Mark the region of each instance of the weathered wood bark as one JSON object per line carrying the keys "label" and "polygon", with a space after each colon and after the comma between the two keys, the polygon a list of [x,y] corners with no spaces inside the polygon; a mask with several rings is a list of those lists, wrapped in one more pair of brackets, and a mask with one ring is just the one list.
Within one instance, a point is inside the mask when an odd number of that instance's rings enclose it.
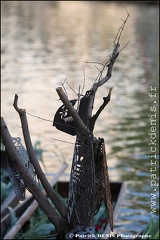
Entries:
{"label": "weathered wood bark", "polygon": [[17,106],[18,100],[18,96],[16,93],[13,105],[17,112],[18,112],[21,121],[23,134],[27,150],[28,153],[31,161],[35,169],[37,175],[47,193],[49,198],[50,198],[53,203],[63,218],[66,218],[67,209],[66,207],[58,196],[53,189],[46,178],[46,177],[41,168],[39,162],[36,157],[32,144],[30,136],[29,131],[28,123],[26,115],[26,111],[27,110],[18,108],[18,104]]}
{"label": "weathered wood bark", "polygon": [[18,171],[25,184],[28,188],[31,193],[39,204],[42,209],[48,218],[54,225],[56,227],[57,231],[61,231],[61,225],[63,221],[63,220],[53,208],[47,199],[42,192],[37,183],[30,175],[24,166],[18,153],[13,144],[11,136],[9,132],[6,124],[3,118],[1,118],[1,136],[3,143],[5,146],[6,150],[9,155],[11,159],[13,164]]}

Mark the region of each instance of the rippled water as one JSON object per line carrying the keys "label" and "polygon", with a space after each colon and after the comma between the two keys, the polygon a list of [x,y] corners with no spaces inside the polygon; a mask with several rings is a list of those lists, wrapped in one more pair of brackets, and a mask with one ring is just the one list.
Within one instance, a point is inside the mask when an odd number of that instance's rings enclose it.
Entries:
{"label": "rippled water", "polygon": [[[22,137],[19,118],[12,106],[15,92],[19,95],[19,107],[26,109],[28,113],[50,120],[46,121],[27,115],[32,141],[40,140],[45,151],[44,158],[48,173],[57,171],[61,164],[60,158],[68,162],[67,173],[70,173],[72,154],[74,145],[53,140],[57,139],[74,143],[75,138],[59,131],[52,126],[52,120],[57,109],[61,104],[55,89],[59,86],[58,83],[67,79],[68,84],[75,90],[73,91],[67,84],[66,89],[71,100],[76,97],[74,91],[78,91],[80,84],[82,87],[85,77],[85,91],[91,87],[96,78],[98,71],[93,64],[87,64],[86,61],[103,61],[112,52],[114,36],[126,15],[125,7],[131,15],[122,36],[121,43],[121,48],[130,40],[129,44],[120,54],[114,67],[113,75],[109,82],[98,90],[94,108],[94,113],[103,100],[103,96],[107,95],[110,87],[114,86],[110,103],[99,117],[95,130],[95,136],[105,138],[110,176],[111,181],[124,181],[128,184],[124,201],[122,204],[119,216],[115,224],[116,231],[127,233],[140,231],[142,226],[146,225],[151,216],[156,217],[158,213],[158,195],[154,200],[155,214],[151,213],[151,193],[156,194],[159,189],[155,186],[151,186],[152,174],[155,174],[153,184],[158,182],[158,126],[158,97],[159,93],[158,84],[158,5],[110,2],[92,1],[63,2],[45,1],[2,1],[2,38],[2,63],[1,100],[2,114],[10,130],[11,135]],[[154,129],[156,133],[156,144],[151,144],[151,133]],[[156,147],[155,152],[150,152],[152,146]],[[157,171],[151,172],[151,168],[156,167]],[[151,160],[157,163],[151,166]],[[152,95],[156,93],[156,98]],[[84,75],[83,66],[85,70]]]}

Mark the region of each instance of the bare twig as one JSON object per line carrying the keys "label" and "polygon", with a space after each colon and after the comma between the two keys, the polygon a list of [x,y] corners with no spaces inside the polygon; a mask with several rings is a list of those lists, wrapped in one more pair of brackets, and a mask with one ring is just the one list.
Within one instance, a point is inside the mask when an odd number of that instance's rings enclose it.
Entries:
{"label": "bare twig", "polygon": [[130,40],[119,50],[119,54],[126,46],[127,48],[127,46],[130,42]]}
{"label": "bare twig", "polygon": [[105,66],[103,63],[95,61],[87,61],[86,63],[98,64],[103,66],[104,68]]}
{"label": "bare twig", "polygon": [[63,81],[59,82],[59,86],[60,84],[63,88],[66,95],[68,96],[67,93],[66,89],[64,85],[65,85],[67,79],[66,79],[62,82]]}
{"label": "bare twig", "polygon": [[67,81],[66,83],[69,87],[75,94],[77,97],[78,95],[76,92]]}
{"label": "bare twig", "polygon": [[84,90],[85,84],[85,69],[83,64],[83,70],[84,76],[83,85],[81,93],[82,96]]}
{"label": "bare twig", "polygon": [[114,63],[115,63],[116,59],[118,56],[119,55],[118,50],[120,45],[119,44],[115,47],[117,48],[113,50],[112,56],[107,66],[108,68],[106,76],[100,80],[101,77],[105,67],[104,66],[99,77],[99,81],[95,83],[94,82],[93,88],[94,92],[96,92],[98,88],[99,87],[103,85],[105,83],[110,79],[112,75],[112,71]]}
{"label": "bare twig", "polygon": [[[113,42],[113,50],[111,55],[109,55],[109,60],[107,60],[104,64],[97,62],[93,62],[91,63],[96,63],[102,65],[102,69],[101,71],[98,67],[99,72],[97,77],[96,80],[91,88],[89,96],[88,93],[90,91],[87,91],[85,97],[84,95],[84,99],[86,96],[87,105],[86,103],[83,110],[85,113],[85,119],[87,119],[84,124],[79,117],[77,113],[68,99],[64,93],[62,88],[58,88],[56,89],[61,99],[65,106],[68,110],[73,118],[78,128],[84,128],[93,129],[93,125],[91,122],[91,118],[94,123],[95,115],[93,119],[92,116],[92,111],[93,109],[95,96],[98,89],[98,88],[104,84],[111,78],[112,74],[113,67],[116,60],[119,55],[119,52],[123,50],[128,44],[129,42],[119,51],[120,45],[120,39],[126,23],[130,15],[126,10],[127,16],[125,20],[123,20],[123,23],[119,29],[117,33]],[[105,77],[102,78],[103,72],[106,67],[108,68]],[[89,127],[91,123],[92,127]],[[106,98],[110,97],[110,95]]]}
{"label": "bare twig", "polygon": [[96,121],[98,117],[102,111],[106,106],[110,100],[111,94],[113,88],[112,86],[109,90],[108,96],[103,98],[104,102],[103,103],[99,108],[96,113],[92,116],[90,123],[90,131],[93,132],[94,126]]}
{"label": "bare twig", "polygon": [[[113,42],[114,45],[113,48],[112,54],[110,56],[110,60],[105,63],[101,71],[98,75],[99,76],[98,79],[99,81],[95,83],[94,82],[93,88],[95,92],[96,90],[110,79],[112,75],[112,71],[114,63],[115,63],[116,59],[121,51],[127,46],[129,42],[119,51],[120,43],[120,39],[126,23],[130,15],[127,11],[126,8],[127,16],[125,20],[123,20],[123,23],[119,29],[117,33]],[[107,67],[108,67],[107,73],[105,77],[103,79],[102,76],[103,72],[106,66]]]}
{"label": "bare twig", "polygon": [[44,174],[36,157],[32,144],[29,132],[28,122],[27,120],[26,113],[25,109],[19,109],[18,106],[18,96],[16,93],[13,105],[16,110],[19,114],[22,126],[22,129],[26,147],[31,161],[35,169],[37,175],[41,182],[49,197],[61,215],[62,217],[66,218],[67,210],[66,206],[64,204],[60,199],[56,193],[50,185]]}
{"label": "bare twig", "polygon": [[62,219],[58,214],[53,208],[50,204],[49,202],[40,189],[36,181],[34,180],[26,169],[22,162],[20,157],[16,149],[13,144],[11,136],[9,132],[6,124],[3,118],[1,118],[1,135],[3,143],[8,154],[9,155],[12,162],[12,163],[18,171],[25,184],[28,188],[31,193],[39,204],[42,209],[48,218],[51,222],[56,228],[59,232]]}

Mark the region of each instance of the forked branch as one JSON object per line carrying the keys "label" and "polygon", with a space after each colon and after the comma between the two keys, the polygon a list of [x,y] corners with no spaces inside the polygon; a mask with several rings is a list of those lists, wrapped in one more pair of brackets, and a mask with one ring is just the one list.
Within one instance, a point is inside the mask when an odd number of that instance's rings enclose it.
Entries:
{"label": "forked branch", "polygon": [[[92,88],[94,91],[95,93],[97,89],[105,83],[111,78],[112,74],[113,67],[117,57],[118,57],[120,52],[127,46],[129,42],[119,51],[120,45],[120,39],[125,26],[127,21],[130,16],[126,9],[127,15],[127,16],[125,20],[123,20],[123,23],[119,29],[113,42],[113,50],[111,55],[109,61],[108,61],[104,64],[102,69],[98,75],[98,81],[95,83],[94,84]],[[103,79],[102,76],[103,72],[106,67],[108,68],[106,76]]]}
{"label": "forked branch", "polygon": [[[78,114],[81,114],[77,111],[76,111],[68,99],[62,88],[56,88],[57,92],[60,97],[66,108],[70,113],[70,114],[74,120],[77,127],[79,128],[88,129],[92,132],[94,128],[95,122],[99,115],[107,104],[109,102],[111,94],[112,88],[111,88],[107,97],[104,97],[104,101],[103,105],[102,105],[94,116],[92,116],[92,111],[94,107],[94,102],[96,93],[99,87],[100,87],[108,81],[112,76],[113,67],[119,54],[128,44],[128,43],[120,50],[119,51],[120,45],[120,40],[126,23],[130,15],[126,10],[127,14],[126,18],[123,22],[117,33],[113,42],[113,49],[112,53],[109,57],[109,60],[104,63],[105,64],[100,63],[96,63],[102,65],[102,70],[98,69],[100,71],[95,81],[90,90],[86,92],[85,96],[81,98],[80,103],[79,105],[86,117],[84,118],[89,120],[83,122]],[[105,76],[103,77],[102,78],[104,71],[107,67],[107,72]],[[84,104],[84,106],[82,106],[82,101]],[[63,83],[63,87],[64,89],[64,85]]]}

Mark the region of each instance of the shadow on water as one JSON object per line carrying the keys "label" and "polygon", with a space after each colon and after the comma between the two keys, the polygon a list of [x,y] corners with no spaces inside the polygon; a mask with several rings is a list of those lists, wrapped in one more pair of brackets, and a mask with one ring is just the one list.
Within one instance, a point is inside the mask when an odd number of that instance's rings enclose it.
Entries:
{"label": "shadow on water", "polygon": [[[159,95],[158,74],[158,45],[158,5],[125,3],[97,1],[93,2],[86,1],[54,1],[2,1],[2,66],[2,102],[2,113],[13,136],[22,136],[21,129],[17,126],[20,120],[12,107],[14,94],[18,94],[20,98],[20,103],[29,113],[52,120],[55,112],[60,105],[55,89],[58,83],[66,78],[74,90],[78,91],[79,84],[83,84],[83,65],[85,66],[86,90],[91,87],[97,75],[97,69],[91,64],[85,64],[86,61],[103,61],[107,55],[111,53],[113,40],[121,22],[120,18],[125,18],[125,6],[131,15],[121,40],[122,47],[130,40],[130,44],[121,53],[115,65],[112,78],[106,85],[98,90],[94,112],[102,102],[103,98],[108,92],[109,87],[114,86],[110,103],[98,119],[94,134],[105,139],[111,181],[128,181],[127,192],[118,218],[116,222],[116,231],[128,233],[140,231],[142,226],[146,225],[151,216],[158,216],[158,196],[156,200],[156,212],[151,214],[151,195],[156,187],[151,186],[151,180],[158,182],[158,147],[159,143],[158,136],[159,131],[158,104]],[[52,123],[47,122],[28,116],[32,141],[40,140],[50,156],[45,155],[46,166],[53,172],[61,165],[56,156],[64,157],[69,165],[68,174],[70,170],[73,146],[51,140],[54,137],[58,139],[68,140],[67,134],[63,134],[52,127]],[[151,133],[155,129],[156,135],[156,159],[151,151]],[[151,159],[156,161],[156,172],[151,172]],[[67,87],[69,98],[75,98],[74,92]],[[156,173],[155,179],[152,179],[151,173]],[[75,139],[71,137],[69,141],[74,143]],[[156,92],[156,98],[150,95]]]}

